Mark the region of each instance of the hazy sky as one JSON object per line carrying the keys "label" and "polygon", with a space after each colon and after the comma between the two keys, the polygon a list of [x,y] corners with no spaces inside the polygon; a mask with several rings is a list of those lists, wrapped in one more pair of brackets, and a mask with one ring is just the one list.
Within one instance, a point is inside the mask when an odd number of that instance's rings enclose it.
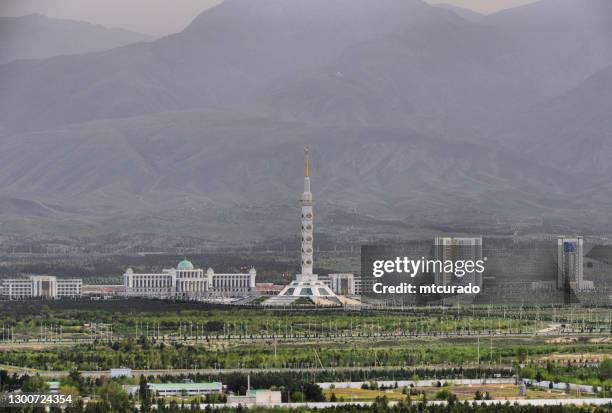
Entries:
{"label": "hazy sky", "polygon": [[[54,17],[65,18],[90,22],[112,27],[120,27],[139,32],[157,35],[163,35],[178,32],[188,25],[200,12],[213,5],[218,4],[222,0],[0,0],[0,15],[9,16],[16,16],[34,13],[39,13]],[[467,8],[484,13],[488,13],[532,2],[536,0],[426,0],[431,3],[438,3],[443,2]]]}

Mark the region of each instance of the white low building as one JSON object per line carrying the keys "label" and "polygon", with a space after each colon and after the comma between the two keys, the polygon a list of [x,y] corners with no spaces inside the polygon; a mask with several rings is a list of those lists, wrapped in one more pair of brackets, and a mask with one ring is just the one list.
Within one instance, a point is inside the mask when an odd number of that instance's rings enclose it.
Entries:
{"label": "white low building", "polygon": [[282,404],[282,395],[280,391],[268,390],[248,390],[245,396],[235,395],[230,395],[227,399],[227,404],[231,406],[244,405],[252,405],[269,406]]}
{"label": "white low building", "polygon": [[6,279],[1,281],[0,288],[0,295],[10,299],[39,298],[47,298],[51,299],[73,297],[80,297],[82,294],[82,279],[59,279],[54,276],[29,276],[31,277],[19,279]]}
{"label": "white low building", "polygon": [[196,269],[190,261],[185,260],[180,262],[176,268],[164,270],[160,273],[135,273],[131,268],[126,271],[123,277],[125,294],[129,296],[156,297],[164,298],[173,297],[193,298],[206,297],[228,297],[245,296],[255,292],[256,288],[256,270],[252,269],[247,273],[224,274],[215,272],[210,267],[206,272],[202,269]]}
{"label": "white low building", "polygon": [[223,389],[222,383],[218,382],[213,382],[211,383],[149,383],[148,386],[149,390],[155,395],[160,397],[175,396],[193,396],[217,393],[222,393]]}
{"label": "white low building", "polygon": [[543,281],[539,280],[541,281],[535,281],[531,282],[530,287],[531,290],[538,291],[552,291],[556,289],[556,281]]}
{"label": "white low building", "polygon": [[131,378],[133,375],[132,369],[128,368],[117,368],[113,369],[110,369],[110,372],[111,378],[115,378],[126,377]]}
{"label": "white low building", "polygon": [[330,274],[326,276],[319,276],[319,280],[329,287],[337,295],[352,296],[357,294],[356,282],[354,274],[350,273],[341,273],[337,274]]}

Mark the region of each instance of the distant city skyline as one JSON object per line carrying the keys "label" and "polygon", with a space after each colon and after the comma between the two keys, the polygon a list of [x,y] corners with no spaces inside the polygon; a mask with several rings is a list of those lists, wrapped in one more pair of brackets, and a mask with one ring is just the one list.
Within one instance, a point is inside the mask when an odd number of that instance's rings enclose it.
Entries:
{"label": "distant city skyline", "polygon": [[[0,16],[20,16],[35,13],[43,14],[50,17],[77,20],[110,27],[117,27],[137,32],[159,36],[167,35],[181,31],[201,12],[222,2],[222,0],[181,0],[180,3],[165,0],[17,0],[3,0],[0,6]],[[431,4],[444,3],[472,10],[481,13],[487,14],[537,1],[538,0],[424,0]]]}

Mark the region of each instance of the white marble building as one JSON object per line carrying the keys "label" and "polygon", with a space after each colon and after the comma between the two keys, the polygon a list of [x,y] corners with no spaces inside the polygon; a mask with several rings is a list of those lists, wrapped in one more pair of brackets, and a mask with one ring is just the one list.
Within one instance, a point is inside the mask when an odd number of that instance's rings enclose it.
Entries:
{"label": "white marble building", "polygon": [[68,297],[78,297],[82,295],[82,279],[59,279],[54,276],[31,276],[27,278],[17,279],[6,279],[1,281],[0,288],[0,295],[10,299],[41,298],[47,298],[52,299]]}
{"label": "white marble building", "polygon": [[228,297],[246,296],[255,291],[256,281],[256,269],[251,269],[248,273],[226,274],[216,273],[210,267],[206,272],[202,269],[196,269],[190,261],[184,260],[178,264],[177,268],[166,269],[159,273],[136,273],[129,267],[123,277],[124,282],[125,294],[129,296],[156,297],[164,298],[173,297],[179,297],[192,298],[217,296]]}

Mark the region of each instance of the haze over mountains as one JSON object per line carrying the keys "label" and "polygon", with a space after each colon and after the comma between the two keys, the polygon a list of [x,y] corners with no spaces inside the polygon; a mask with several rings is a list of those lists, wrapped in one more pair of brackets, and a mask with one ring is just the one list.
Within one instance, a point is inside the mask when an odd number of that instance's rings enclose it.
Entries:
{"label": "haze over mountains", "polygon": [[612,171],[612,115],[612,66],[608,66],[588,78],[578,86],[544,104],[539,105],[529,112],[522,113],[512,119],[515,129],[500,135],[502,138],[512,141],[512,145],[519,150],[528,154],[531,159],[559,168],[570,169],[575,172],[590,175],[594,178],[609,175]]}
{"label": "haze over mountains", "polygon": [[38,13],[19,17],[0,17],[0,64],[22,59],[39,59],[71,54],[75,54],[100,51],[114,48],[137,42],[153,40],[153,36],[150,36],[121,29],[105,27],[77,21],[49,18]]}
{"label": "haze over mountains", "polygon": [[485,15],[476,11],[471,10],[454,5],[445,3],[434,3],[435,7],[446,9],[453,12],[463,18],[467,20],[475,22],[482,23],[486,17]]}
{"label": "haze over mountains", "polygon": [[[176,222],[176,231],[190,227],[218,238],[225,236],[218,220],[231,210],[246,238],[264,236],[254,228],[274,226],[280,205],[290,213],[300,192],[301,144],[311,143],[315,154],[314,190],[324,218],[331,220],[336,211],[355,212],[381,219],[452,228],[462,225],[538,220],[578,228],[608,228],[612,127],[609,114],[612,100],[612,3],[606,0],[547,0],[488,16],[473,16],[445,7],[434,7],[417,0],[230,0],[201,14],[181,33],[146,43],[139,43],[101,52],[0,65],[0,190],[5,207],[0,218],[6,228],[44,230],[47,222],[64,222],[66,227],[110,230],[113,222],[129,223],[129,230],[147,232],[169,229],[159,221]],[[271,214],[253,213],[257,207],[268,208]],[[292,228],[278,224],[280,234]]]}

